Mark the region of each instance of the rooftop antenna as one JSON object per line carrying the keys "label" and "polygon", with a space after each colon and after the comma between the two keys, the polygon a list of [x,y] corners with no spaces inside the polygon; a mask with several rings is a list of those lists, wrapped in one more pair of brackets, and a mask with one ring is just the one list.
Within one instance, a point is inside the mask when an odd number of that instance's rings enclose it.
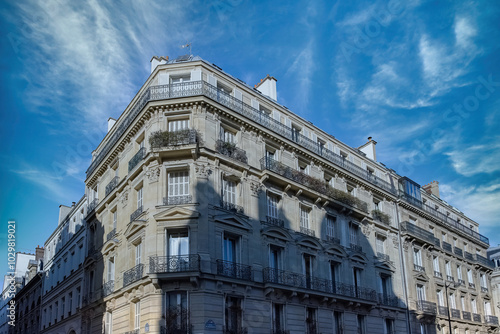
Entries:
{"label": "rooftop antenna", "polygon": [[179,46],[183,49],[186,48],[190,47],[189,48],[189,55],[192,55],[192,43],[188,42],[184,45]]}

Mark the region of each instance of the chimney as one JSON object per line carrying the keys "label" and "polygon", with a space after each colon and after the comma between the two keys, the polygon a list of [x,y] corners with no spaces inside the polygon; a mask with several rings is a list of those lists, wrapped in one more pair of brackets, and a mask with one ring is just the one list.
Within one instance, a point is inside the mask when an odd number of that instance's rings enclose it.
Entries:
{"label": "chimney", "polygon": [[255,87],[258,90],[263,94],[267,96],[276,101],[277,99],[277,92],[276,85],[277,79],[267,74],[267,76],[258,83]]}
{"label": "chimney", "polygon": [[153,56],[150,61],[151,63],[151,73],[154,71],[157,66],[162,64],[166,64],[169,58],[168,56],[162,57],[164,56],[159,57],[157,56]]}
{"label": "chimney", "polygon": [[71,207],[66,206],[64,205],[60,205],[59,208],[60,208],[59,215],[58,225],[62,223],[71,210]]}
{"label": "chimney", "polygon": [[432,181],[432,182],[428,184],[423,186],[422,188],[429,194],[435,195],[436,197],[440,198],[439,189],[439,182],[437,181]]}
{"label": "chimney", "polygon": [[39,245],[38,245],[35,250],[35,259],[38,263],[39,260],[43,260],[44,256],[44,249],[43,247],[39,247]]}
{"label": "chimney", "polygon": [[109,132],[116,122],[116,119],[115,119],[111,117],[109,117],[108,120],[108,129],[107,131]]}
{"label": "chimney", "polygon": [[372,139],[372,137],[368,137],[368,142],[358,148],[361,151],[366,154],[366,156],[374,161],[376,161],[376,150],[375,145],[376,147],[377,142]]}

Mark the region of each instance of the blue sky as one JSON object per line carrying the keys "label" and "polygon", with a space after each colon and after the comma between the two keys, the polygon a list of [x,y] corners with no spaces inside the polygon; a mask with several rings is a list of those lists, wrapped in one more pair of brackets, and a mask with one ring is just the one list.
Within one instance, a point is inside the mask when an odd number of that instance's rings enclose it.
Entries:
{"label": "blue sky", "polygon": [[0,3],[1,120],[0,207],[0,271],[6,271],[6,247],[7,219],[17,220],[17,250],[29,251],[43,244],[57,225],[59,203],[69,205],[83,196],[85,173],[93,150],[105,135],[107,117],[118,117],[149,75],[150,60],[153,55],[175,57],[185,52],[179,46],[190,40],[193,53],[219,66],[225,71],[253,85],[268,74],[278,78],[278,101],[351,146],[361,146],[369,135],[377,141],[377,159],[391,168],[423,185],[435,180],[440,182],[441,197],[480,223],[480,233],[489,237],[492,247],[500,243],[500,128],[499,1],[364,1],[348,2],[319,1],[271,2],[234,0],[206,2],[202,1],[33,1],[21,0]]}

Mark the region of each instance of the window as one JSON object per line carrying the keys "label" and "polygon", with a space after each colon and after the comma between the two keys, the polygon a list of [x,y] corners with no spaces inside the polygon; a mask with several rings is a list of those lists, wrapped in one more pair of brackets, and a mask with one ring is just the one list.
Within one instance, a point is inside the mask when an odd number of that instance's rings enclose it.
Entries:
{"label": "window", "polygon": [[349,225],[349,234],[351,246],[354,245],[358,245],[358,231],[359,229],[358,225],[352,222]]}
{"label": "window", "polygon": [[76,291],[77,295],[76,304],[77,310],[80,306],[81,287],[80,289],[80,287],[77,287]]}
{"label": "window", "polygon": [[61,321],[64,317],[65,311],[65,297],[62,297],[61,300]]}
{"label": "window", "polygon": [[374,207],[375,210],[380,210],[380,202],[379,200],[375,200],[373,201]]}
{"label": "window", "polygon": [[466,311],[465,300],[465,296],[461,296],[460,299],[461,303],[462,311]]}
{"label": "window", "polygon": [[242,306],[241,308],[242,299],[238,297],[227,296],[225,302],[225,327],[226,331],[241,332],[242,326]]}
{"label": "window", "polygon": [[336,235],[336,217],[328,215],[326,217],[326,230],[327,240],[334,240]]}
{"label": "window", "polygon": [[280,270],[282,269],[282,260],[283,248],[278,246],[272,245],[270,245],[269,258],[269,267],[273,269]]}
{"label": "window", "polygon": [[238,238],[235,236],[227,234],[224,235],[223,246],[223,259],[224,261],[233,262],[238,262],[239,255],[238,252]]}
{"label": "window", "polygon": [[392,319],[385,319],[384,325],[384,333],[387,334],[393,334],[394,332],[394,320]]}
{"label": "window", "polygon": [[462,274],[462,269],[460,265],[457,265],[457,276],[458,280],[462,280],[463,279]]}
{"label": "window", "polygon": [[491,302],[489,301],[484,301],[484,310],[485,316],[491,316]]}
{"label": "window", "polygon": [[391,276],[386,274],[380,274],[380,278],[381,290],[382,295],[385,301],[391,296],[391,291],[392,287]]}
{"label": "window", "polygon": [[426,300],[425,287],[424,285],[418,284],[416,287],[417,293],[417,297],[418,301],[424,301]]}
{"label": "window", "polygon": [[448,277],[446,278],[449,280],[453,280],[453,278],[451,268],[451,263],[448,261],[445,262],[446,273]]}
{"label": "window", "polygon": [[136,330],[140,329],[140,309],[141,311],[140,305],[140,301],[139,301],[135,303],[135,310],[134,325],[134,329],[136,329]]}
{"label": "window", "polygon": [[277,195],[271,193],[267,193],[267,200],[268,216],[272,218],[278,218],[278,205],[279,199]]}
{"label": "window", "polygon": [[179,75],[170,77],[171,84],[182,83],[182,82],[186,82],[190,81],[190,74],[182,74],[184,75]]}
{"label": "window", "polygon": [[420,325],[420,334],[428,334],[427,325],[422,323]]}
{"label": "window", "polygon": [[[180,197],[189,195],[189,171],[176,171],[174,172],[168,172],[168,196],[169,200]],[[177,204],[176,202],[172,204]]]}
{"label": "window", "polygon": [[107,282],[114,281],[115,267],[114,257],[110,257],[108,260],[107,273]]}
{"label": "window", "polygon": [[305,275],[306,279],[306,287],[309,288],[311,287],[312,274],[313,270],[313,262],[314,256],[307,254],[303,254],[303,259],[302,257],[303,263],[303,274]]}
{"label": "window", "polygon": [[300,227],[302,228],[309,229],[309,219],[310,209],[303,206],[300,206]]}
{"label": "window", "polygon": [[277,332],[281,332],[285,330],[284,319],[284,305],[282,304],[273,303],[272,306],[273,329],[275,333]]}
{"label": "window", "polygon": [[317,332],[317,310],[314,308],[307,307],[306,310],[306,333],[309,334],[316,334]]}
{"label": "window", "polygon": [[268,150],[266,148],[266,158],[270,160],[276,160],[276,151]]}
{"label": "window", "polygon": [[168,130],[169,132],[173,132],[182,130],[189,129],[189,119],[179,119],[177,120],[170,120],[168,123]]}
{"label": "window", "polygon": [[473,275],[472,270],[471,269],[467,269],[467,271],[468,283],[471,284],[471,283],[474,284]]}
{"label": "window", "polygon": [[113,213],[113,229],[116,229],[117,225],[117,211],[115,208],[115,211]]}
{"label": "window", "polygon": [[141,264],[141,244],[140,242],[136,245],[135,246],[135,264],[136,266],[140,264]]}
{"label": "window", "polygon": [[188,231],[172,231],[168,233],[168,246],[169,244],[168,253],[169,256],[180,256],[189,254],[189,242]]}
{"label": "window", "polygon": [[487,284],[486,275],[482,274],[480,274],[480,280],[481,288],[487,288]]}
{"label": "window", "polygon": [[437,256],[433,256],[433,266],[435,274],[439,274],[436,276],[440,276],[441,273],[440,270],[439,257]]}
{"label": "window", "polygon": [[292,140],[297,142],[300,134],[300,128],[296,127],[298,126],[292,125]]}
{"label": "window", "polygon": [[362,279],[362,269],[360,268],[354,267],[353,270],[353,284],[355,289],[356,297],[359,297]]}
{"label": "window", "polygon": [[456,309],[456,300],[455,295],[454,293],[450,293],[449,298],[449,304],[451,309]]}
{"label": "window", "polygon": [[359,315],[358,313],[357,318],[357,322],[358,334],[364,334],[366,333],[365,322],[365,316],[363,315]]}
{"label": "window", "polygon": [[235,144],[235,133],[232,132],[228,130],[221,126],[221,140],[224,142],[228,143]]}
{"label": "window", "polygon": [[376,242],[376,250],[378,254],[377,255],[381,254],[385,254],[385,237],[380,235],[377,235]]}
{"label": "window", "polygon": [[334,326],[335,334],[340,334],[344,332],[343,329],[343,312],[339,311],[334,311]]}
{"label": "window", "polygon": [[138,190],[137,188],[137,207],[138,209],[142,209],[143,203],[143,189],[141,186]]}
{"label": "window", "polygon": [[236,184],[235,182],[231,180],[223,179],[223,201],[229,204],[236,204]]}
{"label": "window", "polygon": [[422,261],[421,250],[417,248],[415,248],[413,249],[414,261],[415,269],[420,269],[422,266]]}
{"label": "window", "polygon": [[177,330],[187,331],[188,327],[188,306],[187,291],[176,291],[174,292],[167,292],[166,295],[167,306],[166,309],[166,320],[167,332],[174,332]]}
{"label": "window", "polygon": [[110,312],[106,312],[105,315],[105,334],[112,334],[112,313]]}
{"label": "window", "polygon": [[68,297],[69,304],[68,309],[68,316],[71,315],[73,306],[73,299],[72,301],[73,293],[71,292],[69,292]]}
{"label": "window", "polygon": [[447,238],[447,236],[445,232],[442,232],[442,241],[446,242]]}
{"label": "window", "polygon": [[478,313],[477,308],[477,304],[476,299],[472,298],[474,299],[471,299],[471,306],[472,312],[476,314]]}
{"label": "window", "polygon": [[444,295],[442,290],[438,290],[437,292],[437,296],[438,306],[445,306],[444,301]]}

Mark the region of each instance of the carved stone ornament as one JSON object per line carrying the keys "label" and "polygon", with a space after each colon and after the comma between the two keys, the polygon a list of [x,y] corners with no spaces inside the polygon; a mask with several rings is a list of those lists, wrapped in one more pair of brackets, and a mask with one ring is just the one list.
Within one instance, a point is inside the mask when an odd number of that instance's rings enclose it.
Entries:
{"label": "carved stone ornament", "polygon": [[410,244],[410,242],[406,240],[403,242],[403,247],[404,251],[408,251]]}
{"label": "carved stone ornament", "polygon": [[258,182],[254,181],[249,181],[251,192],[252,190],[252,195],[257,196],[261,193],[262,189],[262,185]]}
{"label": "carved stone ornament", "polygon": [[396,247],[396,250],[399,246],[399,239],[397,235],[394,235],[392,238],[393,244],[395,249]]}
{"label": "carved stone ornament", "polygon": [[151,168],[150,166],[146,172],[146,176],[148,177],[149,181],[149,183],[153,183],[158,181],[159,179],[160,174],[161,170],[159,166],[157,165],[152,167]]}
{"label": "carved stone ornament", "polygon": [[208,177],[212,172],[208,165],[204,164],[195,164],[195,171],[197,176],[203,178],[208,178]]}
{"label": "carved stone ornament", "polygon": [[121,195],[120,198],[120,202],[121,202],[123,207],[125,207],[127,205],[129,192],[128,189],[125,189]]}
{"label": "carved stone ornament", "polygon": [[371,232],[372,229],[369,223],[362,223],[361,226],[362,233],[367,236],[369,236]]}

